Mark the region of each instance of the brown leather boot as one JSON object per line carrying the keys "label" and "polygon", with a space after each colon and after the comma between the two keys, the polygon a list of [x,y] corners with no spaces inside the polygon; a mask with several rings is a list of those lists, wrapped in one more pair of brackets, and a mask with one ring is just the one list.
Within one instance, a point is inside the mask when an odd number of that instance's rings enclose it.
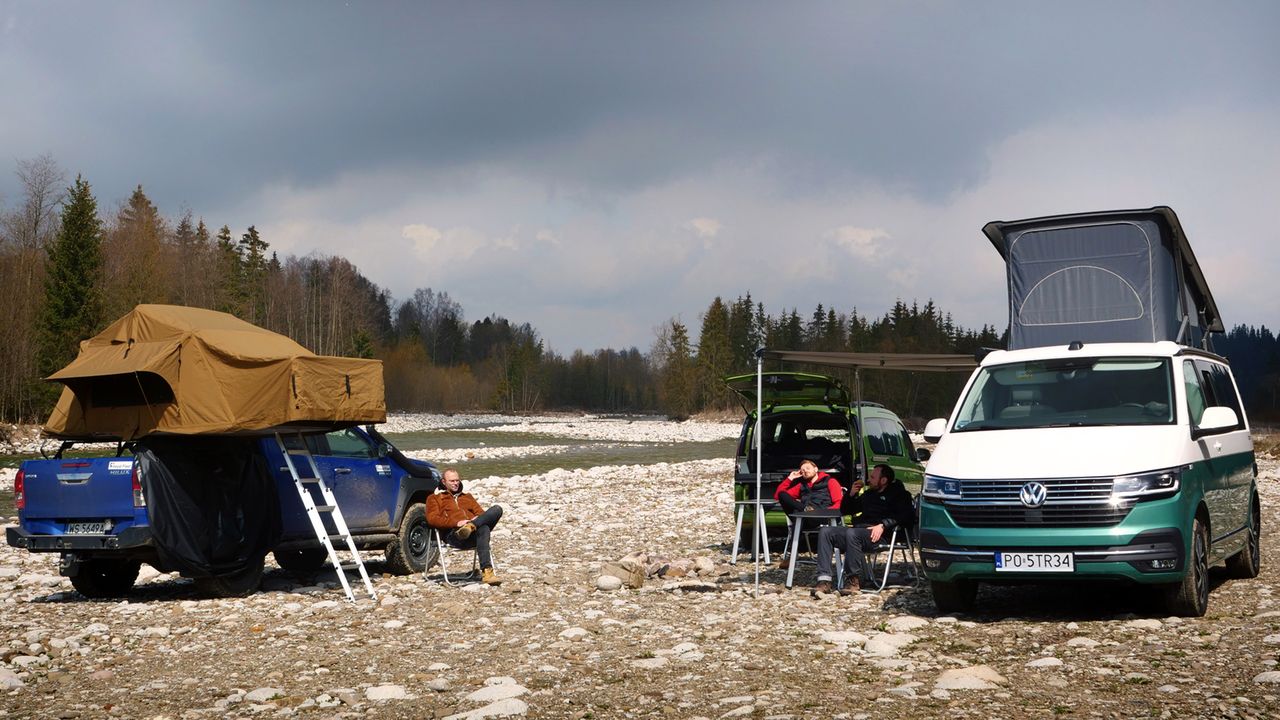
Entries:
{"label": "brown leather boot", "polygon": [[851,577],[839,591],[839,594],[843,596],[849,596],[857,594],[861,592],[860,580],[856,577]]}
{"label": "brown leather boot", "polygon": [[832,583],[828,580],[819,580],[811,590],[811,596],[816,598],[822,595],[827,595],[833,592]]}

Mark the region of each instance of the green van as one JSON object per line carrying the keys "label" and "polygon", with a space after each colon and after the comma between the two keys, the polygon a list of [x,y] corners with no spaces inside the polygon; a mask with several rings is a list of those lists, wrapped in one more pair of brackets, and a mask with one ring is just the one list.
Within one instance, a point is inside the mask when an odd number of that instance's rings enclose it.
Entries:
{"label": "green van", "polygon": [[[817,374],[793,372],[770,372],[760,377],[763,422],[757,423],[757,375],[753,373],[727,377],[724,382],[739,396],[745,413],[736,452],[734,491],[735,501],[748,501],[755,495],[757,444],[762,437],[761,497],[771,501],[776,488],[803,459],[814,459],[822,470],[837,479],[847,490],[860,475],[863,456],[868,468],[881,463],[888,464],[910,489],[919,489],[923,479],[923,460],[928,459],[928,450],[915,448],[898,415],[875,402],[854,402],[845,386],[837,379]],[[786,516],[779,508],[766,512],[765,523],[771,540],[785,535]],[[749,549],[754,525],[752,513],[744,513],[740,538]],[[863,455],[855,452],[857,436],[862,437]]]}
{"label": "green van", "polygon": [[1163,596],[1168,613],[1189,616],[1203,616],[1209,600],[1209,566],[1223,564],[1231,577],[1253,578],[1260,570],[1260,507],[1256,465],[1248,422],[1227,361],[1209,352],[1164,341],[1149,343],[1087,343],[990,352],[971,377],[950,417],[929,421],[924,438],[938,443],[928,466],[922,494],[919,537],[922,561],[940,612],[970,609],[979,583],[1043,583],[1103,580],[1151,588]]}

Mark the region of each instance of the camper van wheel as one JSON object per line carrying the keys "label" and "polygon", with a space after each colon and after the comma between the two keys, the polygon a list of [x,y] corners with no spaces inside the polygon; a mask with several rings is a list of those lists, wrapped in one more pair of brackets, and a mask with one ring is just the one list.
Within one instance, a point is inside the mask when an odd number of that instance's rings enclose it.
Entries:
{"label": "camper van wheel", "polygon": [[938,611],[944,613],[970,611],[974,605],[977,591],[977,582],[970,580],[943,581],[931,580],[931,587],[933,598]]}
{"label": "camper van wheel", "polygon": [[245,597],[257,589],[262,577],[264,566],[264,558],[260,557],[249,561],[244,568],[227,574],[211,577],[195,578],[196,589],[202,594],[217,597]]}
{"label": "camper van wheel", "polygon": [[1260,511],[1259,500],[1255,494],[1251,504],[1249,531],[1245,547],[1239,552],[1227,559],[1226,565],[1230,577],[1245,579],[1257,577],[1260,572]]}
{"label": "camper van wheel", "polygon": [[413,503],[406,512],[396,539],[387,546],[386,551],[387,568],[392,574],[406,575],[424,572],[434,560],[434,557],[427,557],[435,551],[430,545],[431,529],[426,520],[425,505],[421,503]]}
{"label": "camper van wheel", "polygon": [[299,575],[307,575],[315,572],[323,567],[328,558],[328,552],[323,548],[302,548],[304,549],[274,550],[273,554],[278,565],[283,569],[291,573]]}
{"label": "camper van wheel", "polygon": [[1187,617],[1199,617],[1204,615],[1207,609],[1209,576],[1208,557],[1208,533],[1201,519],[1197,517],[1194,521],[1192,539],[1191,555],[1185,577],[1180,583],[1169,586],[1166,590],[1165,602],[1167,611],[1172,615]]}
{"label": "camper van wheel", "polygon": [[70,578],[73,587],[85,597],[95,599],[124,597],[132,587],[139,573],[140,565],[138,561],[103,559],[87,559],[80,562],[78,572]]}

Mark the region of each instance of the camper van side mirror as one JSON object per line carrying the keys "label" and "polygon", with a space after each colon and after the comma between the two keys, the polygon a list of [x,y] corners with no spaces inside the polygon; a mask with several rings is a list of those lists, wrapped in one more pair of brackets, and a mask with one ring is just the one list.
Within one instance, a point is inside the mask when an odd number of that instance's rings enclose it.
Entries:
{"label": "camper van side mirror", "polygon": [[384,441],[377,444],[377,457],[382,458],[386,458],[390,453],[391,447],[389,443]]}
{"label": "camper van side mirror", "polygon": [[915,453],[917,461],[923,463],[928,461],[931,456],[930,451],[926,448],[917,448]]}
{"label": "camper van side mirror", "polygon": [[1239,422],[1237,415],[1233,409],[1225,406],[1213,406],[1206,409],[1203,414],[1199,425],[1193,428],[1192,435],[1194,439],[1226,429],[1235,427]]}
{"label": "camper van side mirror", "polygon": [[927,423],[923,433],[924,439],[928,442],[934,443],[938,442],[944,433],[946,428],[946,418],[936,418],[931,420]]}

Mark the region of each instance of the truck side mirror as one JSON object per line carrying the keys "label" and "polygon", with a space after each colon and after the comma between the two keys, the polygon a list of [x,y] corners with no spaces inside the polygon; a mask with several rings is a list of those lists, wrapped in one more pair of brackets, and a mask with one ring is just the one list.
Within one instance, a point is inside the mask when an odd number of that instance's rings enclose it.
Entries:
{"label": "truck side mirror", "polygon": [[924,438],[928,442],[935,443],[940,440],[946,429],[946,418],[936,418],[931,420],[927,423],[923,433]]}
{"label": "truck side mirror", "polygon": [[1192,438],[1196,439],[1215,432],[1234,427],[1240,422],[1233,408],[1222,406],[1213,406],[1206,409],[1203,414],[1200,423],[1192,429]]}
{"label": "truck side mirror", "polygon": [[377,443],[377,456],[380,458],[384,458],[388,456],[390,452],[391,448],[390,444],[386,441]]}
{"label": "truck side mirror", "polygon": [[917,448],[915,453],[916,455],[916,460],[919,462],[927,462],[931,456],[930,451],[926,448]]}

